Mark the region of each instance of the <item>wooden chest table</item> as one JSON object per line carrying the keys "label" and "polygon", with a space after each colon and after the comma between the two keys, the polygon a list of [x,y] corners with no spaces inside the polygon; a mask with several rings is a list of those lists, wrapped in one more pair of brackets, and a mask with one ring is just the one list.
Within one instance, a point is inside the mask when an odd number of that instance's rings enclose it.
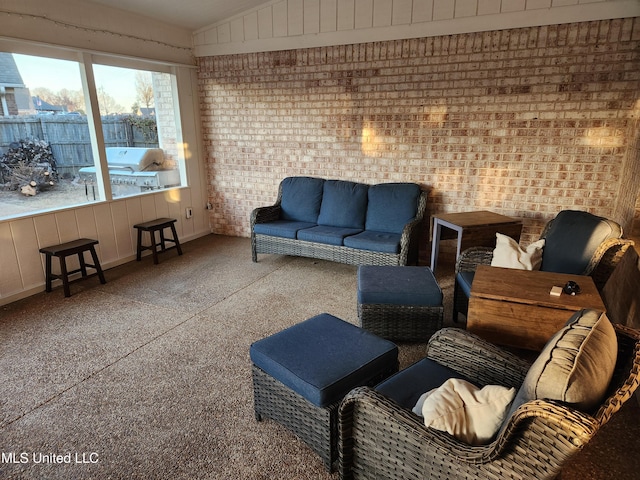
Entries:
{"label": "wooden chest table", "polygon": [[[605,311],[605,307],[591,277],[547,272],[510,269],[480,265],[477,270],[473,281],[467,319],[467,329],[492,342],[498,344],[538,351],[542,349],[550,337],[564,325],[573,313],[584,308],[589,308]],[[564,286],[570,280],[577,282],[581,289],[581,293],[573,296],[562,293],[559,297],[549,295],[553,286]]]}

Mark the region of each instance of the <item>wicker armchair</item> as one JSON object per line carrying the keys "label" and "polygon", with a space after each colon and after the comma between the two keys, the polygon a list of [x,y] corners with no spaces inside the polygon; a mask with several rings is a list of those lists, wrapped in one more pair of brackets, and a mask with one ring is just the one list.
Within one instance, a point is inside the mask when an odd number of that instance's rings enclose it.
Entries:
{"label": "wicker armchair", "polygon": [[[605,398],[592,416],[560,402],[536,400],[525,403],[516,410],[493,442],[483,446],[470,446],[441,431],[425,427],[422,419],[371,388],[362,387],[352,390],[342,403],[338,419],[340,432],[340,471],[342,479],[491,479],[503,478],[539,480],[556,478],[566,461],[585,446],[633,394],[638,385],[638,375],[640,368],[640,333],[626,327],[615,325],[618,341],[618,356],[614,374]],[[448,328],[437,332],[429,342],[427,357],[466,375],[479,384],[496,384],[519,387],[529,369],[526,362],[463,330]]]}
{"label": "wicker armchair", "polygon": [[[563,228],[569,230],[572,225],[584,218],[593,221],[599,221],[610,228],[610,235],[595,250],[585,262],[581,271],[562,271],[551,268],[545,266],[545,252],[543,248],[543,258],[541,270],[562,273],[571,273],[591,276],[597,288],[601,291],[608,279],[626,251],[634,242],[630,240],[622,239],[622,229],[619,224],[610,220],[594,216],[586,212],[565,210],[546,224],[539,239],[546,239],[554,224],[561,221],[569,224]],[[486,247],[472,247],[462,252],[456,263],[455,270],[455,279],[453,306],[453,318],[454,322],[458,320],[458,313],[467,314],[469,300],[468,289],[463,286],[468,280],[468,275],[465,279],[465,273],[474,272],[479,264],[490,265],[493,257],[493,249]],[[566,246],[567,251],[575,246],[578,239],[572,237]]]}

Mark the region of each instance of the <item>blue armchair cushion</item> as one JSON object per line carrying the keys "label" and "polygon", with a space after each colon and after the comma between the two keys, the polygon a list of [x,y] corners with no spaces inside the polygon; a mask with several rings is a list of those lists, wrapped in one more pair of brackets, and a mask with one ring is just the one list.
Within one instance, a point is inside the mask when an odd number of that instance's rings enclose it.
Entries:
{"label": "blue armchair cushion", "polygon": [[281,215],[281,219],[305,222],[316,224],[318,219],[323,196],[323,188],[324,180],[319,178],[307,177],[288,177],[282,180]]}
{"label": "blue armchair cushion", "polygon": [[466,297],[470,297],[472,284],[475,273],[475,271],[461,271],[456,276],[456,281],[459,286],[464,293]]}
{"label": "blue armchair cushion", "polygon": [[587,266],[600,244],[608,238],[620,238],[622,234],[619,225],[605,218],[599,217],[583,211],[564,210],[558,213],[552,222],[545,238],[545,246],[543,252],[541,270],[552,272],[572,274],[585,274]]}
{"label": "blue armchair cushion", "polygon": [[315,226],[314,223],[296,221],[280,220],[264,223],[258,223],[254,225],[254,232],[257,234],[261,234],[278,237],[295,239],[298,231],[304,229]]}
{"label": "blue armchair cushion", "polygon": [[358,268],[357,279],[358,286],[357,291],[357,299],[359,304],[377,304],[435,306],[442,306],[443,294],[430,268],[417,266],[385,266],[363,265]]}
{"label": "blue armchair cushion", "polygon": [[359,234],[347,237],[344,240],[344,245],[348,247],[366,250],[388,253],[398,253],[400,249],[401,234],[371,231],[367,230]]}
{"label": "blue armchair cushion", "polygon": [[366,230],[401,234],[405,225],[415,217],[417,213],[418,199],[421,193],[420,188],[417,184],[409,183],[390,183],[386,184],[380,184],[369,187],[368,194],[368,202],[366,220]]}
{"label": "blue armchair cushion", "polygon": [[428,391],[439,387],[447,380],[451,378],[456,378],[470,381],[461,374],[428,358],[424,358],[403,370],[393,375],[376,386],[375,390],[396,402],[398,404],[408,410],[412,410],[416,404],[421,395]]}
{"label": "blue armchair cushion", "polygon": [[398,361],[398,347],[392,343],[329,314],[323,313],[254,343],[250,346],[250,357],[253,364],[302,396],[316,406],[325,407],[340,401],[352,388],[368,384],[383,371],[397,371]]}
{"label": "blue armchair cushion", "polygon": [[297,239],[302,240],[338,246],[343,245],[343,240],[345,237],[359,233],[361,230],[359,229],[336,227],[320,225],[297,231]]}
{"label": "blue armchair cushion", "polygon": [[368,185],[346,181],[336,180],[326,180],[324,183],[323,196],[317,223],[321,225],[350,228],[363,230],[365,226],[365,220],[367,209],[367,197]]}

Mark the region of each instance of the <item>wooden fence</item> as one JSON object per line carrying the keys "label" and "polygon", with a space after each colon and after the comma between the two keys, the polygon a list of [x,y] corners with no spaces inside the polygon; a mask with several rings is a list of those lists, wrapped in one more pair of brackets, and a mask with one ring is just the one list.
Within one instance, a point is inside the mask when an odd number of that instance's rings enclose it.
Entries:
{"label": "wooden fence", "polygon": [[[30,116],[22,116],[0,117],[0,156],[10,148],[11,144],[20,140],[35,139],[44,140],[50,144],[57,166],[59,174],[75,176],[80,168],[94,165],[88,122],[86,116],[76,115],[34,115]],[[150,118],[124,116],[102,116],[103,133],[106,147],[118,146],[158,148],[158,139],[154,121]]]}

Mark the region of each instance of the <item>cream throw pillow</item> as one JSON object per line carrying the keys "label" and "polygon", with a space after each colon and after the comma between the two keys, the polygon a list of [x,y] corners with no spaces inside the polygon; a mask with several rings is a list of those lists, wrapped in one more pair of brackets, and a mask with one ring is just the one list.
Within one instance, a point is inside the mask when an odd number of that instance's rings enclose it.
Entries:
{"label": "cream throw pillow", "polygon": [[522,249],[514,239],[500,233],[496,233],[496,246],[493,252],[493,256],[491,266],[525,270],[539,270],[542,262],[542,252],[545,242],[544,238],[530,244],[526,249]]}
{"label": "cream throw pillow", "polygon": [[413,412],[423,417],[425,426],[447,432],[459,440],[472,445],[481,445],[489,443],[502,424],[509,407],[515,396],[517,390],[497,385],[490,385],[480,388],[464,380],[453,378],[444,381],[443,385],[422,395],[414,407]]}

